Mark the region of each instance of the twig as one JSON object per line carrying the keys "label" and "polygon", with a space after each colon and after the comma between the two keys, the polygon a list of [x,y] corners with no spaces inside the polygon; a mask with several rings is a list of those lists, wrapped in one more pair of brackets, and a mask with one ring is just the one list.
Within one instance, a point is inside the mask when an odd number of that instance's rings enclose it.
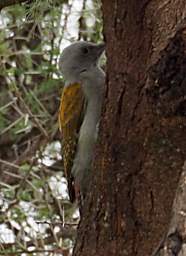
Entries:
{"label": "twig", "polygon": [[[64,38],[64,34],[66,30],[68,21],[68,18],[70,15],[72,7],[72,3],[70,4],[68,0],[68,11],[64,12],[63,13],[63,9],[62,8],[61,16],[61,18],[64,13],[64,22],[64,23],[61,29],[61,35],[59,39],[59,46],[60,46],[62,41]],[[57,67],[57,61],[58,59],[55,60],[55,64]],[[60,35],[60,30],[59,33]],[[59,27],[60,29],[60,26]]]}
{"label": "twig", "polygon": [[[76,229],[72,228],[61,228],[60,232],[57,232],[56,235],[58,239],[62,238],[65,239],[69,238],[70,239],[74,239],[76,236]],[[53,236],[54,235],[51,235],[45,238],[37,239],[36,243],[39,245],[43,244],[43,241],[45,245],[48,244],[52,244],[50,243],[56,242]],[[0,243],[4,248],[5,249],[10,248],[10,246],[14,246],[17,244],[14,242],[12,243]],[[27,242],[26,241],[25,245],[28,249],[28,247],[35,246],[35,242],[32,240]],[[2,255],[4,255],[3,253]]]}
{"label": "twig", "polygon": [[0,252],[0,255],[13,255],[17,256],[22,254],[24,253],[28,254],[39,253],[62,253],[60,254],[65,255],[66,252],[69,252],[69,249],[62,249],[57,248],[55,249],[42,249],[44,250],[38,249],[29,251],[27,250],[18,250],[14,252]]}
{"label": "twig", "polygon": [[18,52],[18,50],[7,54],[1,54],[0,56],[3,57],[10,57],[20,55],[44,55],[44,52],[30,52],[23,50],[19,50]]}
{"label": "twig", "polygon": [[0,134],[1,135],[2,135],[7,132],[18,123],[23,119],[23,116],[22,116],[16,120],[3,130]]}
{"label": "twig", "polygon": [[1,187],[5,187],[9,189],[12,189],[12,185],[8,185],[8,184],[0,181],[0,185]]}
{"label": "twig", "polygon": [[17,93],[17,95],[20,100],[23,104],[27,112],[33,120],[43,135],[47,138],[49,138],[48,134],[46,130],[44,128],[40,123],[38,119],[32,112],[29,107],[26,103],[23,98],[20,94],[21,93]]}
{"label": "twig", "polygon": [[18,179],[21,179],[22,181],[23,177],[22,176],[14,173],[12,173],[8,171],[4,171],[4,174],[6,174],[12,177],[14,177]]}
{"label": "twig", "polygon": [[29,91],[30,93],[33,97],[35,101],[39,104],[42,109],[47,115],[47,116],[51,117],[50,113],[49,113],[45,107],[37,97],[33,91],[31,90]]}
{"label": "twig", "polygon": [[4,106],[0,107],[0,112],[2,112],[2,111],[15,103],[17,99],[15,96],[14,99],[6,104]]}
{"label": "twig", "polygon": [[85,32],[85,28],[86,24],[85,21],[84,14],[86,7],[86,0],[83,0],[83,4],[82,9],[80,13],[80,16],[78,22],[79,20],[79,28],[78,39],[79,41],[82,37],[84,41],[85,39],[86,41],[87,37],[86,33],[83,32]]}
{"label": "twig", "polygon": [[14,164],[2,159],[0,159],[0,163],[3,163],[4,164],[15,168],[18,169],[20,168],[18,165]]}

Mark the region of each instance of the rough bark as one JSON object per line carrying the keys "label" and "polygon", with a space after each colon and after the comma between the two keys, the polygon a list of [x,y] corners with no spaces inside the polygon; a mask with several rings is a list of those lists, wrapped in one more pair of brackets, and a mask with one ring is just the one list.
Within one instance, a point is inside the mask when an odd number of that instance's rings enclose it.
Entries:
{"label": "rough bark", "polygon": [[124,0],[113,1],[103,0],[104,31],[107,49],[107,76],[105,100],[100,130],[100,137],[96,152],[94,164],[94,178],[82,212],[82,216],[78,232],[78,237],[74,252],[75,256],[125,255],[129,256],[142,255],[151,255],[166,233],[170,222],[172,205],[179,179],[186,156],[186,38],[186,7],[185,0]]}
{"label": "rough bark", "polygon": [[178,256],[182,256],[186,255],[186,161],[185,161],[183,166],[183,170],[180,179],[178,187],[173,205],[172,211],[172,215],[169,227],[167,233],[164,237],[159,245],[156,249],[153,254],[153,256],[167,256],[171,255]]}

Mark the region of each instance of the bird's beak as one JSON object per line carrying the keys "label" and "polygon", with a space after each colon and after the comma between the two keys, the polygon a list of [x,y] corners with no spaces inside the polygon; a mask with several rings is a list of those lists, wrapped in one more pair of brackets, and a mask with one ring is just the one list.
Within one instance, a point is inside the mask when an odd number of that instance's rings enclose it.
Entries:
{"label": "bird's beak", "polygon": [[98,58],[99,58],[105,49],[105,45],[106,44],[102,43],[95,46],[96,56]]}

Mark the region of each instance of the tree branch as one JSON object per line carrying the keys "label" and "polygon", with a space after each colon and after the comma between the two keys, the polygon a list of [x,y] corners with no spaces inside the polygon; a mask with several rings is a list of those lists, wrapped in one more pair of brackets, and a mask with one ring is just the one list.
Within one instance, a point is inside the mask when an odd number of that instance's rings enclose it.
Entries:
{"label": "tree branch", "polygon": [[[46,237],[41,239],[33,240],[26,242],[26,248],[33,246],[38,245],[41,247],[43,246],[43,244],[47,245],[51,244],[50,245],[55,242],[55,239],[53,235],[50,235]],[[57,233],[56,234],[57,238],[67,239],[75,239],[76,235],[76,229],[72,228],[61,228],[61,231]],[[0,245],[4,250],[6,249],[10,249],[11,246],[16,246],[16,243],[2,243],[1,241]],[[2,255],[1,253],[0,251],[0,255]]]}

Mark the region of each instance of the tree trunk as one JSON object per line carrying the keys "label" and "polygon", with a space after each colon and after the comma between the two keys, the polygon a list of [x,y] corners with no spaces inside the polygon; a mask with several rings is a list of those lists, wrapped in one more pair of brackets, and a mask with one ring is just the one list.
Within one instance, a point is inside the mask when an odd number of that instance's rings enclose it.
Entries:
{"label": "tree trunk", "polygon": [[183,167],[182,175],[181,175],[179,183],[174,202],[172,210],[172,215],[170,223],[168,230],[166,234],[154,252],[152,256],[169,256],[174,255],[185,256],[186,254],[186,162],[185,160]]}
{"label": "tree trunk", "polygon": [[105,100],[100,130],[100,135],[95,157],[92,184],[84,206],[78,232],[78,237],[74,252],[75,256],[104,256],[109,255],[146,256],[151,255],[166,233],[170,222],[172,205],[179,179],[186,156],[186,19],[186,7],[185,0],[115,0],[111,1],[102,0],[103,7],[104,29],[106,43],[107,65],[107,76]]}

